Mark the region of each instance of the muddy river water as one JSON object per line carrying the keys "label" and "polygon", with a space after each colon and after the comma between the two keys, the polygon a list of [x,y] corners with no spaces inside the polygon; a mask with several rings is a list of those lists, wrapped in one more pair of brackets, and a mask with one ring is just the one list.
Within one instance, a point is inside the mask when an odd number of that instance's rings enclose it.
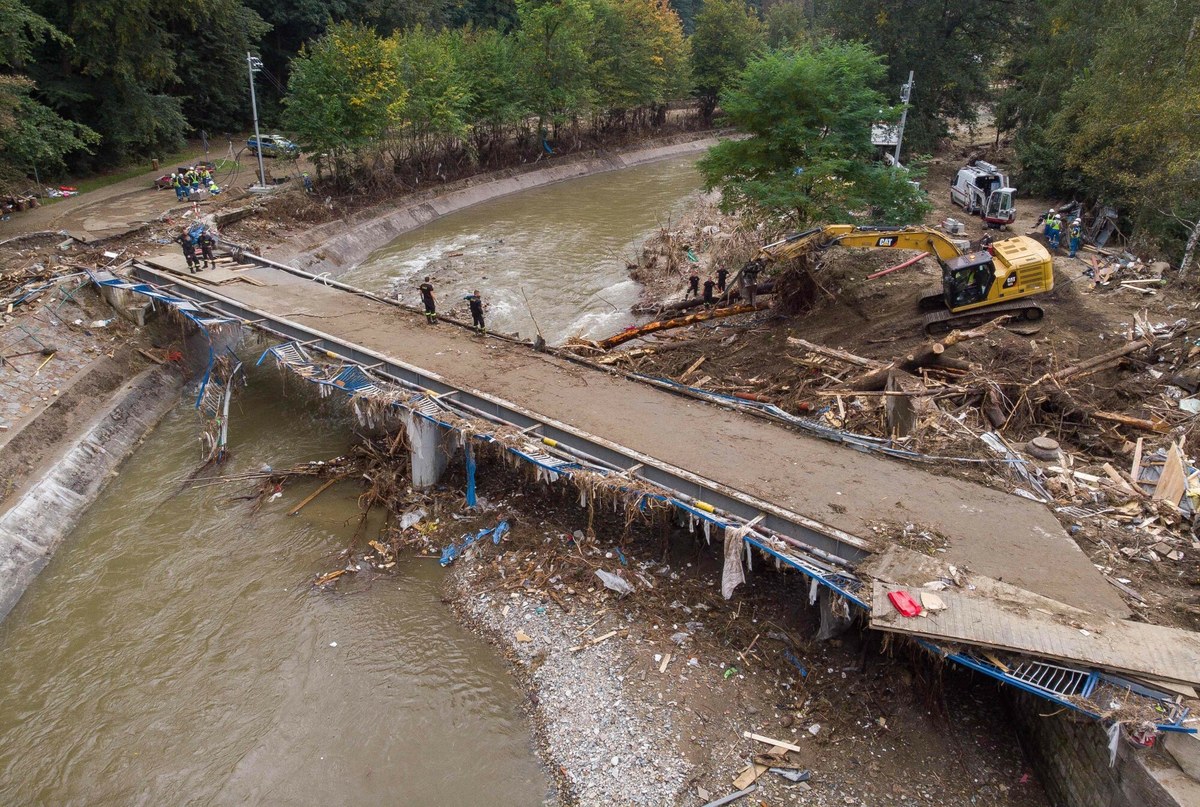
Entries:
{"label": "muddy river water", "polygon": [[[355,528],[357,488],[340,484],[290,518],[285,513],[313,488],[299,484],[257,511],[230,497],[248,490],[239,484],[181,490],[180,481],[198,464],[198,419],[185,399],[146,440],[0,627],[0,805],[362,804],[537,805],[553,798],[550,782],[536,755],[522,695],[492,648],[460,626],[440,599],[443,572],[432,559],[404,558],[395,574],[351,595],[314,592],[308,584],[315,574],[338,568]],[[626,279],[622,257],[699,186],[690,159],[664,162],[535,190],[463,211],[408,235],[348,277],[360,285],[410,284],[430,259],[461,251],[459,288],[482,284],[493,326],[531,334],[526,296],[548,341],[582,330],[592,335],[626,325],[639,289]],[[231,419],[229,473],[332,456],[349,446],[352,425],[282,386],[274,371],[254,371]]]}
{"label": "muddy river water", "polygon": [[701,187],[693,155],[546,186],[486,202],[447,216],[399,238],[338,279],[377,292],[399,291],[404,302],[419,305],[417,286],[425,275],[434,273],[439,309],[454,309],[469,322],[463,296],[478,288],[485,302],[488,328],[532,338],[538,328],[552,345],[576,334],[591,338],[607,336],[634,321],[628,310],[638,299],[641,287],[627,276],[626,261],[633,259],[642,240],[660,224],[666,224]]}

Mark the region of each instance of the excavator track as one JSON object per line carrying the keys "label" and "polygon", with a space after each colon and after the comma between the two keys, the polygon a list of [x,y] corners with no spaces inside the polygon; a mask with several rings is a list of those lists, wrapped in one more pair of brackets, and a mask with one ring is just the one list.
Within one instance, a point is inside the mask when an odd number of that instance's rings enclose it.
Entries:
{"label": "excavator track", "polygon": [[923,317],[924,329],[927,335],[936,336],[945,334],[956,328],[979,326],[1002,315],[1012,315],[1016,318],[1028,321],[1036,321],[1042,319],[1045,311],[1035,302],[1027,299],[1005,303],[1001,303],[957,314],[946,309],[928,314]]}

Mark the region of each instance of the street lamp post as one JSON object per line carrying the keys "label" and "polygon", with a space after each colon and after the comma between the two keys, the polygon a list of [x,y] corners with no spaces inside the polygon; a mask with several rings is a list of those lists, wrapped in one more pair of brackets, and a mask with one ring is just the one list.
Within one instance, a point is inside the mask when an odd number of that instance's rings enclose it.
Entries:
{"label": "street lamp post", "polygon": [[894,165],[900,165],[900,159],[901,145],[905,127],[909,102],[914,84],[914,72],[910,71],[907,83],[902,88],[901,101],[904,106],[901,119],[898,126],[897,139],[894,156]]}
{"label": "street lamp post", "polygon": [[262,68],[262,60],[248,52],[247,57],[250,91],[255,138],[257,159],[259,168],[259,187],[263,189],[267,187],[265,180],[265,171],[263,161],[256,100],[256,95],[254,79],[254,73]]}

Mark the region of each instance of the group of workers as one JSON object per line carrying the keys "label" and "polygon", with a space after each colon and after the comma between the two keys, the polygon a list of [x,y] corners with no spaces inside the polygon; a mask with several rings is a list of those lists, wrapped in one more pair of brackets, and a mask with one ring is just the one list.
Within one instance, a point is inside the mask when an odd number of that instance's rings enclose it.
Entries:
{"label": "group of workers", "polygon": [[[479,290],[474,290],[471,294],[465,295],[463,299],[467,302],[472,318],[472,330],[481,335],[486,332],[483,303]],[[424,314],[429,324],[435,324],[439,321],[436,309],[436,302],[430,276],[426,276],[418,288],[424,308]]]}
{"label": "group of workers", "polygon": [[[1063,217],[1052,207],[1043,218],[1043,234],[1050,246],[1054,249],[1059,249],[1063,237],[1064,225]],[[1069,250],[1069,257],[1075,258],[1082,243],[1082,220],[1077,217],[1072,219],[1066,229],[1067,233]]]}
{"label": "group of workers", "polygon": [[[716,272],[716,281],[710,275],[703,283],[703,295],[700,291],[701,286],[699,274],[693,271],[688,280],[688,286],[684,299],[694,298],[699,299],[706,305],[714,305],[718,299],[718,293],[722,298],[726,293],[729,271],[723,267],[719,267]],[[758,264],[750,261],[741,271],[740,282],[743,296],[750,305],[755,305],[757,288]]]}
{"label": "group of workers", "polygon": [[171,173],[170,177],[171,187],[175,190],[178,201],[186,201],[192,193],[204,188],[213,196],[220,194],[221,190],[217,184],[210,169],[204,165],[197,167],[189,167],[183,170]]}
{"label": "group of workers", "polygon": [[[215,260],[214,249],[217,242],[208,229],[204,229],[195,234],[185,231],[174,239],[180,244],[190,273],[195,273],[205,268],[210,269],[215,268]],[[200,257],[197,256],[197,247],[200,251]]]}

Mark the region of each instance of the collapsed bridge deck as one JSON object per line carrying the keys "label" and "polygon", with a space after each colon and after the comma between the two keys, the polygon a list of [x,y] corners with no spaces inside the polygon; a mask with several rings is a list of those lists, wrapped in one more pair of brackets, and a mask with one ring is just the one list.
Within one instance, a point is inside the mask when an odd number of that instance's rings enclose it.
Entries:
{"label": "collapsed bridge deck", "polygon": [[1129,614],[1122,600],[1044,506],[985,486],[928,472],[921,467],[835,445],[744,413],[685,398],[621,376],[503,340],[480,338],[448,324],[434,326],[386,302],[369,299],[266,265],[239,272],[253,281],[208,286],[187,277],[182,257],[174,254],[150,259],[134,270],[137,276],[230,315],[269,325],[274,331],[299,340],[329,338],[321,347],[348,346],[363,364],[390,363],[436,391],[458,390],[544,427],[543,434],[625,467],[643,466],[639,473],[652,481],[682,480],[691,494],[746,517],[764,513],[772,529],[793,535],[852,562],[886,546],[906,523],[934,533],[946,542],[940,557],[980,574],[1094,613],[1123,618]]}

